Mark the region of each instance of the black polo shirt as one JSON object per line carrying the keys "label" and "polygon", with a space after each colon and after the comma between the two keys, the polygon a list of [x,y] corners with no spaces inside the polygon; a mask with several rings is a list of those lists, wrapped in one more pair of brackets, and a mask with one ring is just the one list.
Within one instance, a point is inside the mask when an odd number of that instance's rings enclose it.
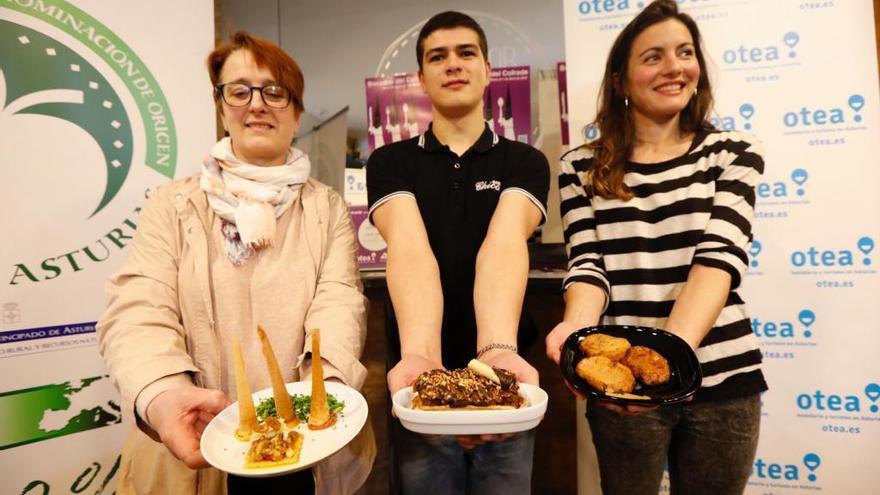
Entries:
{"label": "black polo shirt", "polygon": [[442,343],[444,364],[448,367],[463,367],[475,355],[476,329],[473,300],[476,258],[499,200],[503,194],[522,194],[539,208],[546,220],[546,204],[549,185],[549,165],[543,154],[531,146],[500,137],[487,126],[475,144],[460,157],[439,141],[430,128],[422,136],[380,147],[370,156],[367,166],[367,184],[370,215],[386,201],[401,195],[413,197],[417,202],[433,253],[438,263],[444,300]]}

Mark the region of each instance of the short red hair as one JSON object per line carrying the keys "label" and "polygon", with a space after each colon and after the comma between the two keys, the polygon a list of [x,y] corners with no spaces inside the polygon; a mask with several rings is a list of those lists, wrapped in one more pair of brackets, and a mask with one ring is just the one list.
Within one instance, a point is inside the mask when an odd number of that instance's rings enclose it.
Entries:
{"label": "short red hair", "polygon": [[[300,115],[304,109],[303,103],[304,81],[303,75],[297,62],[280,47],[271,41],[253,36],[243,31],[238,31],[233,35],[231,40],[216,47],[209,55],[206,62],[212,86],[220,85],[219,76],[222,68],[230,54],[237,50],[242,49],[249,51],[258,67],[267,69],[272,73],[277,83],[286,87],[290,92],[296,116]],[[219,105],[219,93],[215,89],[214,94],[215,102]]]}

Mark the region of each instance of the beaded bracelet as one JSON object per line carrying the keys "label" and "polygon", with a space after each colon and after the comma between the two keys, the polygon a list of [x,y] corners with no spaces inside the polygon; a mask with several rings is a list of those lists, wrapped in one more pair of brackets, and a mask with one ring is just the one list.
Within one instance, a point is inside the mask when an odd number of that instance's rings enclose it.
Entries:
{"label": "beaded bracelet", "polygon": [[479,358],[484,354],[490,350],[495,349],[510,350],[508,351],[518,352],[517,346],[509,344],[493,342],[485,346],[478,350],[477,354],[477,358]]}

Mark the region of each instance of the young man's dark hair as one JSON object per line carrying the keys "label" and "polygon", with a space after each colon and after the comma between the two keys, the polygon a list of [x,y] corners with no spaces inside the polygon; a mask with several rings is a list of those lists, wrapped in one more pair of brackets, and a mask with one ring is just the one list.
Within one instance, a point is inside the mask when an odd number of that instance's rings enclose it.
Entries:
{"label": "young man's dark hair", "polygon": [[416,53],[420,72],[423,66],[424,46],[424,40],[435,31],[443,29],[452,29],[460,27],[471,29],[477,33],[479,40],[479,46],[484,58],[488,61],[488,51],[486,35],[480,25],[471,17],[460,12],[452,11],[446,11],[433,16],[424,25],[419,33],[416,45]]}

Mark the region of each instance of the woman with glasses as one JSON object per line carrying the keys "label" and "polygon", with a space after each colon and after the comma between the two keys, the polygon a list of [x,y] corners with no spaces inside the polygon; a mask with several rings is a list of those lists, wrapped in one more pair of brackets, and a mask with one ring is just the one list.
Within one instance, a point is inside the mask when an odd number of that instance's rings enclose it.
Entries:
{"label": "woman with glasses", "polygon": [[277,45],[241,32],[209,54],[207,61],[216,106],[227,136],[214,145],[199,174],[158,187],[141,212],[139,226],[127,263],[107,284],[108,305],[98,325],[99,349],[135,423],[128,436],[120,462],[120,493],[194,494],[199,493],[352,493],[364,482],[374,459],[375,446],[369,426],[346,448],[309,470],[275,478],[239,478],[208,467],[199,449],[199,438],[207,423],[236,396],[232,343],[239,340],[253,391],[271,386],[256,329],[258,323],[268,332],[286,382],[310,379],[311,357],[305,344],[312,329],[321,329],[324,377],[360,389],[367,371],[359,361],[366,333],[366,306],[356,262],[356,241],[345,202],[329,187],[309,178],[309,157],[291,145],[303,110],[303,76],[296,62]]}

